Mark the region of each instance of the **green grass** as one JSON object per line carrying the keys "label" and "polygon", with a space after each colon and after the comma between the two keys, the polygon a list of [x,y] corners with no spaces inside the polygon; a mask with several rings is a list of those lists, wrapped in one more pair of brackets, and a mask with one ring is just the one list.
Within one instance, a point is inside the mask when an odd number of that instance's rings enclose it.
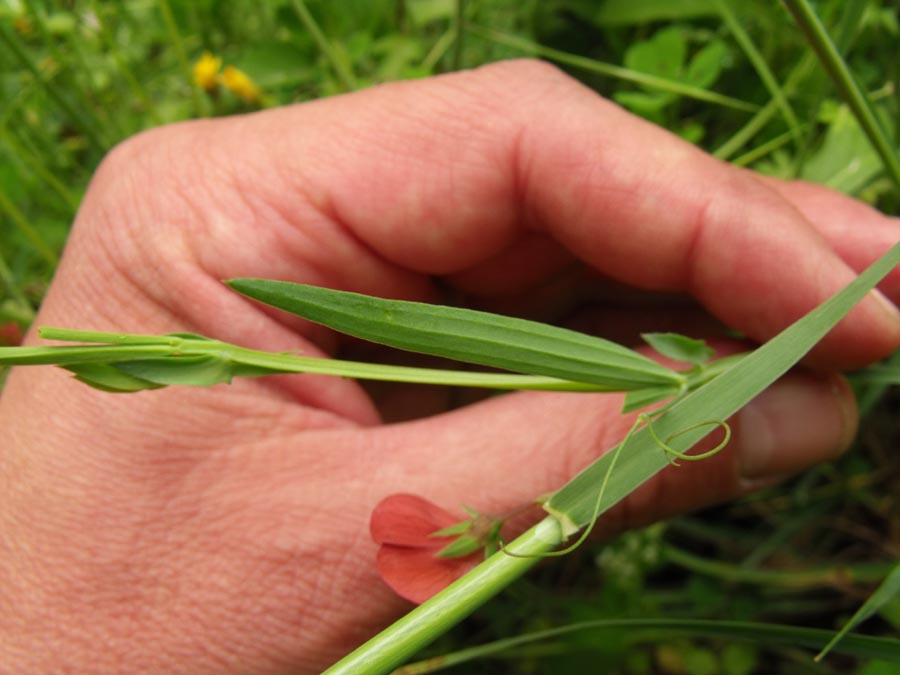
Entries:
{"label": "green grass", "polygon": [[[213,1],[162,0],[49,2],[0,0],[0,325],[12,321],[26,327],[40,303],[93,170],[113,144],[143,129],[192,117],[231,114],[311,99],[390,80],[420,77],[515,56],[541,56],[627,108],[734,162],[772,175],[813,179],[844,191],[895,215],[900,207],[900,194],[879,154],[896,147],[900,115],[897,11],[888,2],[823,0],[814,5],[833,41],[845,58],[860,94],[848,106],[804,36],[779,3],[767,1],[571,0],[349,0]],[[625,535],[607,545],[586,545],[558,563],[541,567],[428,650],[435,655],[559,626],[602,621],[673,618],[782,624],[834,630],[852,616],[900,550],[900,512],[894,502],[900,470],[897,454],[896,396],[873,394],[865,390],[868,412],[856,450],[838,463],[821,466],[783,486],[739,502]],[[890,673],[868,656],[837,654],[814,664],[812,649],[664,627],[638,630],[622,625],[598,631],[573,631],[468,662],[454,672],[653,673]],[[205,50],[248,73],[263,92],[259,103],[247,103],[227,92],[213,98],[191,81],[190,68]],[[900,625],[900,602],[884,604],[860,629],[874,635],[895,635]],[[868,100],[874,113],[860,127],[857,108]],[[848,177],[841,169],[856,160],[865,170]],[[872,146],[873,127],[882,134],[881,146]]]}

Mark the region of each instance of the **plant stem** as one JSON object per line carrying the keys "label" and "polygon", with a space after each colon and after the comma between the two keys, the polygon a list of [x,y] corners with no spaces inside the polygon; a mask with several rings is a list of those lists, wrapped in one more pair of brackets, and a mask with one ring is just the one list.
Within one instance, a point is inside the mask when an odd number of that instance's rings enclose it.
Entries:
{"label": "plant stem", "polygon": [[294,10],[322,53],[331,65],[341,85],[345,91],[352,91],[356,89],[355,77],[348,66],[339,56],[324,34],[305,4],[304,0],[291,0]]}
{"label": "plant stem", "polygon": [[664,559],[685,569],[728,582],[755,584],[765,586],[774,586],[799,590],[815,587],[844,585],[861,582],[870,583],[879,581],[895,566],[896,562],[883,563],[879,562],[850,566],[839,566],[816,569],[784,570],[771,570],[749,569],[739,566],[697,556],[673,546],[665,546],[662,552]]}
{"label": "plant stem", "polygon": [[492,29],[469,24],[466,31],[489,41],[523,51],[567,65],[637,84],[656,90],[664,91],[746,112],[757,112],[760,106],[681,82],[653,75],[550,48],[528,40]]}
{"label": "plant stem", "polygon": [[96,126],[96,120],[92,113],[87,113],[76,109],[72,103],[51,83],[31,57],[5,25],[0,20],[0,41],[6,45],[18,60],[31,74],[68,117],[69,121],[75,126],[79,128],[91,144],[99,151],[105,151],[109,146]]}
{"label": "plant stem", "polygon": [[122,54],[114,35],[103,16],[103,10],[96,0],[91,0],[91,9],[97,21],[100,36],[108,51],[112,56],[118,70],[127,83],[136,98],[140,100],[145,110],[153,123],[158,125],[163,123],[157,112],[155,104],[131,70]]}
{"label": "plant stem", "polygon": [[66,187],[61,180],[54,175],[50,168],[46,166],[41,157],[36,153],[32,152],[16,139],[7,127],[0,125],[0,140],[9,147],[12,154],[28,166],[58,195],[69,208],[73,215],[79,204],[79,198]]}
{"label": "plant stem", "polygon": [[168,0],[159,0],[159,6],[172,46],[175,50],[183,74],[190,89],[195,115],[203,116],[205,112],[198,85],[194,82],[192,71],[184,44],[179,32]]}
{"label": "plant stem", "polygon": [[421,64],[421,68],[429,74],[433,73],[434,69],[437,64],[454,42],[455,38],[455,33],[453,27],[449,27],[437,40],[426,55]]}
{"label": "plant stem", "polygon": [[863,91],[859,86],[824,26],[807,0],[783,0],[785,4],[841,96],[851,109],[869,140],[882,159],[887,171],[895,183],[900,189],[900,161],[895,150],[889,141],[871,104]]}
{"label": "plant stem", "polygon": [[458,623],[537,563],[543,554],[557,547],[563,540],[560,527],[554,518],[547,517],[514,541],[508,546],[517,556],[496,553],[483,563],[325,671],[325,675],[373,675],[390,672],[436,638]]}
{"label": "plant stem", "polygon": [[456,9],[454,27],[454,32],[455,38],[453,56],[453,70],[458,70],[462,68],[464,45],[466,0],[456,0]]}
{"label": "plant stem", "polygon": [[165,335],[137,335],[49,328],[40,328],[39,335],[44,339],[93,343],[78,346],[26,347],[0,348],[0,363],[7,365],[54,365],[65,366],[88,363],[125,364],[129,361],[151,359],[171,359],[175,364],[180,357],[210,357],[233,366],[252,368],[257,375],[281,373],[320,374],[361,379],[440,385],[522,390],[598,391],[595,385],[550,377],[486,372],[420,368],[306,357],[289,354],[263,352],[197,336]]}
{"label": "plant stem", "polygon": [[793,128],[771,139],[735,158],[731,162],[733,165],[743,167],[751,164],[768,155],[797,137],[801,132],[807,128],[805,124],[800,126]]}
{"label": "plant stem", "polygon": [[757,48],[726,0],[715,0],[716,7],[734,37],[743,50],[770,94],[773,100],[782,113],[789,129],[794,129],[799,126],[799,122],[788,100],[784,89],[780,87],[764,58]]}
{"label": "plant stem", "polygon": [[55,268],[58,262],[58,257],[55,251],[44,240],[38,231],[26,218],[2,189],[0,189],[0,212],[6,211],[13,223],[20,231],[31,243],[39,255],[50,265]]}
{"label": "plant stem", "polygon": [[0,306],[0,314],[4,320],[11,318],[22,324],[30,323],[34,319],[35,311],[21,290],[16,284],[11,271],[0,250],[0,282],[6,289],[10,299]]}

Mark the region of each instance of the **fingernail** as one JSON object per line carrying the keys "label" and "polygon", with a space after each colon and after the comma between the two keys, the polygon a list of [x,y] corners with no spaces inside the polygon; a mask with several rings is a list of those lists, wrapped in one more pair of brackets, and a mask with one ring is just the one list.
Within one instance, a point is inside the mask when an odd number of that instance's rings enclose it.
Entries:
{"label": "fingernail", "polygon": [[867,294],[874,299],[891,319],[896,322],[900,322],[900,311],[882,292],[877,289],[874,289]]}
{"label": "fingernail", "polygon": [[838,375],[823,375],[808,373],[792,373],[779,380],[747,405],[737,416],[738,471],[741,479],[752,481],[793,473],[816,463],[836,458],[850,447],[856,432],[858,421],[855,400],[847,382]]}

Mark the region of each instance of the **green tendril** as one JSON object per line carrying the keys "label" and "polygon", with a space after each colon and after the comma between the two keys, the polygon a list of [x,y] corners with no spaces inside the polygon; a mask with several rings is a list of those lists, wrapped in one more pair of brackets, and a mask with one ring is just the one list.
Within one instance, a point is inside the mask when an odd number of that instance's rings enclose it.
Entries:
{"label": "green tendril", "polygon": [[603,497],[611,475],[621,452],[633,435],[648,416],[641,414],[635,421],[622,441],[618,446],[602,481],[594,507],[590,522],[575,542],[561,550],[547,552],[540,554],[521,555],[510,551],[503,540],[499,540],[500,551],[512,557],[525,558],[536,557],[540,558],[559,557],[566,555],[581,546],[590,535],[598,521]]}
{"label": "green tendril", "polygon": [[[601,484],[590,521],[575,542],[563,549],[539,554],[518,554],[509,550],[504,540],[498,539],[499,551],[511,557],[522,558],[541,558],[560,557],[571,553],[583,544],[590,535],[599,519],[602,502],[607,486],[620,454],[636,431],[645,423],[652,439],[665,453],[672,466],[680,466],[676,459],[696,461],[708,458],[723,450],[731,438],[731,428],[726,422],[719,420],[710,420],[693,425],[672,434],[664,441],[657,436],[652,426],[652,417],[661,414],[668,405],[651,413],[640,413],[634,423],[617,447]],[[697,428],[711,425],[721,426],[724,430],[724,439],[709,451],[700,454],[690,455],[677,451],[668,444],[674,439]]]}
{"label": "green tendril", "polygon": [[[706,459],[720,452],[729,443],[731,436],[731,426],[722,420],[711,420],[698,423],[672,434],[664,441],[659,438],[653,429],[651,418],[645,412],[638,416],[638,420],[646,423],[648,432],[655,443],[663,449],[671,465],[680,466],[677,460],[696,461]],[[710,425],[720,426],[724,431],[724,438],[713,448],[706,452],[694,455],[690,455],[678,451],[667,444],[678,437],[695,429]]]}

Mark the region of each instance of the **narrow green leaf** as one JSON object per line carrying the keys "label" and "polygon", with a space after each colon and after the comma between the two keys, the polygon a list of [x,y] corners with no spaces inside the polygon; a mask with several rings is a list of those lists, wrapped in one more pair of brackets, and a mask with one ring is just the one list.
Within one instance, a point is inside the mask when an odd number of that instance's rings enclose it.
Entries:
{"label": "narrow green leaf", "polygon": [[443,537],[463,534],[469,531],[473,526],[472,520],[466,520],[434,532],[429,535],[429,537]]}
{"label": "narrow green leaf", "polygon": [[612,390],[625,391],[649,386],[682,384],[684,377],[623,346],[598,338],[554,326],[477,311],[413,302],[391,300],[298,284],[260,279],[235,279],[227,283],[235,290],[247,296],[350,335],[402,349],[501,368],[516,372],[549,376],[589,383]]}
{"label": "narrow green leaf", "polygon": [[101,363],[81,363],[64,367],[74,374],[77,380],[96,389],[112,393],[131,393],[139,391],[161,388],[165,385],[138,378],[123,372],[114,366]]}
{"label": "narrow green leaf", "polygon": [[675,2],[671,0],[606,0],[598,5],[595,16],[597,24],[607,26],[618,26],[640,24],[646,24],[656,21],[675,21],[715,15],[716,8],[712,0],[679,0]]}
{"label": "narrow green leaf", "polygon": [[[793,366],[869,291],[900,262],[900,242],[845,288],[758,349],[742,358],[716,378],[677,401],[653,423],[655,435],[666,440],[676,450],[684,452],[712,431],[715,425],[693,426],[706,421],[723,420],[736,412]],[[602,495],[599,512],[604,512],[656,473],[669,465],[668,459],[653,438],[647,426],[634,433],[621,453],[611,450],[583,471],[553,496],[543,508],[560,520],[568,535],[590,523],[597,513],[598,493],[611,464],[618,454],[615,481],[610,481]]]}
{"label": "narrow green leaf", "polygon": [[453,558],[466,556],[482,548],[483,546],[479,539],[471,535],[462,535],[436,553],[436,557],[443,558]]}
{"label": "narrow green leaf", "polygon": [[707,345],[705,341],[691,338],[675,333],[645,333],[640,336],[657,352],[663,356],[673,360],[692,364],[698,366],[707,362],[714,354],[714,350]]}
{"label": "narrow green leaf", "polygon": [[[614,631],[618,634],[625,633],[629,644],[670,639],[677,636],[687,636],[706,639],[715,638],[746,641],[757,645],[795,647],[815,649],[827,639],[829,632],[825,630],[764,623],[679,618],[605,619],[580,622],[499,640],[409,664],[396,670],[393,675],[423,675],[480,659],[495,657],[526,645],[551,640],[584,631]],[[900,639],[851,635],[835,650],[847,655],[864,658],[874,658],[900,664]]]}
{"label": "narrow green leaf", "polygon": [[566,65],[637,84],[656,90],[670,93],[746,112],[756,112],[760,106],[687,83],[656,76],[631,69],[551,48],[520,37],[492,29],[469,24],[468,32],[493,42]]}
{"label": "narrow green leaf", "polygon": [[210,386],[222,383],[230,383],[235,376],[259,376],[273,374],[274,370],[263,368],[252,368],[232,361],[219,355],[210,354],[187,356],[174,356],[130,361],[113,364],[115,368],[128,375],[162,385],[181,385]]}
{"label": "narrow green leaf", "polygon": [[715,5],[729,29],[753,66],[774,101],[781,111],[789,129],[794,129],[799,126],[799,122],[783,90],[768,66],[765,59],[759,51],[733,10],[730,3],[725,0],[715,0]]}
{"label": "narrow green leaf", "polygon": [[831,37],[808,0],[784,0],[785,5],[789,11],[841,96],[851,109],[874,147],[880,156],[887,172],[896,184],[900,188],[900,158],[878,118],[871,103],[863,90],[859,85]]}
{"label": "narrow green leaf", "polygon": [[847,634],[861,623],[877,612],[886,604],[895,598],[900,592],[900,565],[896,565],[879,586],[843,627],[815,658],[816,662],[820,660],[837,646],[841,640],[846,638]]}

